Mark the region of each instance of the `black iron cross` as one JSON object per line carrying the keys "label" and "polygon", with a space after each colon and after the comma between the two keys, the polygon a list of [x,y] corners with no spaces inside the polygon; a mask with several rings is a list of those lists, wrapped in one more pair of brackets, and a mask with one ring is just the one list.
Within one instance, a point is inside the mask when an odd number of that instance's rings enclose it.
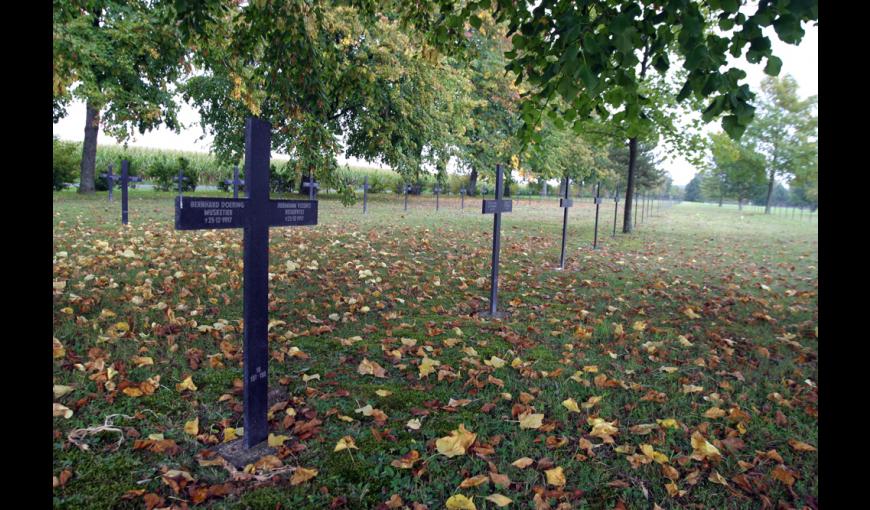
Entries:
{"label": "black iron cross", "polygon": [[498,284],[499,261],[500,247],[500,236],[501,214],[512,212],[512,200],[503,200],[503,171],[501,165],[496,165],[496,187],[494,200],[488,200],[484,199],[482,203],[482,214],[494,214],[493,241],[493,247],[491,277],[490,310],[487,312],[481,312],[479,317],[500,318],[506,317],[506,312],[497,312]]}
{"label": "black iron cross", "polygon": [[367,194],[369,187],[367,174],[364,178],[363,189],[364,194],[363,207],[363,213],[367,215]]}
{"label": "black iron cross", "polygon": [[617,218],[618,211],[619,195],[618,185],[614,194],[614,202],[615,206],[614,213],[613,230],[612,237],[615,237],[616,232]]}
{"label": "black iron cross", "polygon": [[568,177],[563,178],[564,188],[564,197],[560,199],[560,207],[564,209],[563,218],[562,239],[560,261],[559,269],[564,269],[566,246],[567,226],[568,212],[569,208],[573,206],[573,202],[569,197],[569,181]]}
{"label": "black iron cross", "polygon": [[440,210],[439,209],[439,198],[441,190],[441,189],[440,185],[436,184],[433,190],[436,197],[436,211]]}
{"label": "black iron cross", "polygon": [[262,119],[248,117],[245,128],[245,161],[248,184],[248,197],[244,199],[177,197],[175,213],[175,229],[180,230],[227,228],[243,228],[244,236],[243,272],[244,376],[244,446],[249,449],[267,439],[268,432],[267,414],[268,346],[268,293],[269,227],[316,225],[318,216],[318,202],[313,200],[270,200],[269,195],[269,167],[271,140],[271,125]]}
{"label": "black iron cross", "polygon": [[113,201],[113,190],[115,183],[115,177],[112,171],[113,169],[113,165],[109,163],[107,172],[100,175],[108,181],[108,201],[111,202]]}
{"label": "black iron cross", "polygon": [[236,199],[238,198],[238,193],[239,187],[244,185],[245,183],[244,179],[239,180],[239,170],[238,165],[234,165],[233,180],[225,180],[223,184],[229,185],[233,185],[233,198]]}
{"label": "black iron cross", "polygon": [[183,192],[183,181],[190,181],[189,177],[185,176],[183,173],[183,169],[180,168],[178,172],[177,180],[178,184],[178,196],[182,196]]}
{"label": "black iron cross", "polygon": [[302,186],[304,188],[308,188],[309,192],[309,200],[314,200],[316,192],[319,188],[319,183],[313,180],[313,176],[309,173],[309,180],[303,183]]}
{"label": "black iron cross", "polygon": [[404,187],[404,211],[407,211],[408,203],[408,195],[411,191],[412,188],[410,184],[406,184]]}
{"label": "black iron cross", "polygon": [[121,163],[121,174],[122,202],[122,224],[128,224],[128,184],[131,182],[141,182],[143,178],[136,176],[129,176],[129,161],[125,159]]}
{"label": "black iron cross", "polygon": [[460,190],[461,200],[461,209],[464,210],[464,197],[466,193],[466,189],[465,188],[461,188]]}
{"label": "black iron cross", "polygon": [[594,238],[593,249],[597,249],[598,228],[599,212],[599,208],[601,203],[603,203],[603,200],[600,196],[600,180],[596,186],[596,192],[594,201],[595,205],[595,219]]}

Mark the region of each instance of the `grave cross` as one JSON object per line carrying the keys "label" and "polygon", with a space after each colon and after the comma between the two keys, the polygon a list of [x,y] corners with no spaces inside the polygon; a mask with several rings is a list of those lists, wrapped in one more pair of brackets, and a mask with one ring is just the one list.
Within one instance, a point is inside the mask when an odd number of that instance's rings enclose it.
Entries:
{"label": "grave cross", "polygon": [[268,432],[267,414],[268,364],[268,291],[269,227],[317,225],[318,203],[312,200],[270,200],[269,195],[269,167],[271,140],[271,124],[258,118],[248,117],[245,126],[245,161],[248,184],[248,197],[244,199],[177,197],[175,212],[175,229],[180,230],[243,228],[243,313],[244,335],[243,353],[244,389],[244,448],[249,449],[266,440]]}
{"label": "grave cross", "polygon": [[572,200],[569,197],[569,179],[566,175],[563,180],[564,186],[563,198],[560,198],[560,207],[564,209],[563,218],[562,239],[559,269],[564,269],[566,245],[567,228],[568,210],[573,204]]}
{"label": "grave cross", "polygon": [[436,184],[433,189],[434,193],[436,197],[436,211],[440,210],[439,209],[439,198],[441,190],[441,189],[440,185]]}
{"label": "grave cross", "polygon": [[129,176],[129,161],[125,159],[121,163],[122,212],[122,224],[127,225],[128,223],[128,186],[129,182],[141,182],[143,178],[136,176]]}
{"label": "grave cross", "polygon": [[183,192],[183,181],[189,181],[190,179],[186,176],[183,173],[183,169],[179,168],[177,179],[178,185],[178,196],[182,196]]}
{"label": "grave cross", "polygon": [[223,182],[227,185],[233,184],[233,198],[238,200],[238,194],[239,186],[243,186],[246,182],[242,179],[239,179],[239,170],[238,165],[234,165],[233,178],[232,180],[226,180]]}
{"label": "grave cross", "polygon": [[363,203],[363,214],[367,214],[367,194],[369,187],[367,174],[365,177],[364,175],[363,192],[364,196],[362,197],[364,198]]}
{"label": "grave cross", "polygon": [[639,200],[639,196],[635,195],[634,207],[633,226],[635,228],[637,227],[638,209]]}
{"label": "grave cross", "polygon": [[404,211],[407,211],[408,203],[408,195],[411,191],[411,185],[407,183],[404,187]]}
{"label": "grave cross", "polygon": [[461,210],[464,210],[464,197],[466,193],[466,189],[465,188],[461,188],[460,190],[461,200]]}
{"label": "grave cross", "polygon": [[615,206],[614,213],[613,230],[612,237],[615,237],[616,232],[617,218],[618,211],[619,195],[619,190],[617,186],[614,196],[614,202]]}
{"label": "grave cross", "polygon": [[111,202],[113,201],[113,190],[115,183],[115,177],[112,171],[113,169],[113,165],[109,163],[107,172],[100,175],[108,181],[108,201]]}
{"label": "grave cross", "polygon": [[495,200],[489,200],[484,199],[482,203],[482,214],[494,214],[493,239],[493,252],[492,257],[491,280],[490,309],[488,312],[482,312],[479,317],[500,318],[506,317],[506,312],[497,312],[498,284],[501,214],[512,212],[512,200],[503,200],[503,171],[501,165],[496,165],[496,179]]}
{"label": "grave cross", "polygon": [[319,188],[319,183],[314,180],[312,175],[309,171],[309,179],[302,184],[302,188],[308,188],[309,192],[309,200],[314,200],[316,192]]}
{"label": "grave cross", "polygon": [[600,182],[598,182],[596,188],[596,194],[594,199],[595,207],[595,219],[594,238],[593,249],[597,249],[598,228],[599,212],[599,208],[601,203],[603,203],[603,200],[600,196]]}

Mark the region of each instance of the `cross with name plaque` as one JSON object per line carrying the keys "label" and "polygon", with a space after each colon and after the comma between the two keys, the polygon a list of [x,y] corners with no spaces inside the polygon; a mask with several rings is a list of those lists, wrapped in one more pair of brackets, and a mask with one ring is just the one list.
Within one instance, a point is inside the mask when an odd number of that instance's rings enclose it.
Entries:
{"label": "cross with name plaque", "polygon": [[229,185],[233,185],[233,198],[238,200],[238,193],[239,187],[244,185],[245,183],[244,179],[239,179],[239,170],[238,165],[234,165],[233,178],[232,180],[225,180],[223,184]]}
{"label": "cross with name plaque", "polygon": [[503,318],[507,316],[506,312],[497,312],[498,284],[501,214],[512,212],[512,201],[503,199],[503,171],[501,165],[496,165],[496,179],[495,200],[482,200],[482,214],[494,214],[493,239],[493,246],[491,276],[490,310],[479,314],[480,317],[496,318]]}
{"label": "cross with name plaque", "polygon": [[568,209],[573,206],[573,202],[569,197],[569,180],[567,176],[563,180],[563,193],[564,197],[560,199],[560,207],[564,209],[563,218],[562,239],[559,269],[564,269],[566,246],[567,227]]}
{"label": "cross with name plaque", "polygon": [[593,249],[597,249],[597,240],[598,236],[599,210],[600,206],[603,202],[603,199],[600,195],[600,180],[596,186],[596,192],[594,200],[595,206],[595,217],[594,238]]}
{"label": "cross with name plaque", "polygon": [[100,175],[108,181],[108,201],[113,203],[113,190],[115,183],[115,177],[112,171],[113,169],[113,165],[109,163],[107,172]]}
{"label": "cross with name plaque", "polygon": [[243,199],[190,197],[177,197],[175,212],[175,229],[180,230],[243,228],[243,316],[244,332],[243,359],[244,385],[243,391],[244,407],[244,448],[237,451],[244,453],[266,440],[268,433],[267,411],[268,367],[268,297],[269,227],[318,225],[318,202],[314,200],[274,200],[269,198],[269,168],[271,141],[271,126],[267,121],[249,116],[245,126],[245,159],[248,197]]}
{"label": "cross with name plaque", "polygon": [[129,176],[129,160],[124,159],[121,163],[121,176],[122,206],[122,224],[127,225],[128,223],[128,186],[130,182],[141,182],[143,178],[136,176]]}

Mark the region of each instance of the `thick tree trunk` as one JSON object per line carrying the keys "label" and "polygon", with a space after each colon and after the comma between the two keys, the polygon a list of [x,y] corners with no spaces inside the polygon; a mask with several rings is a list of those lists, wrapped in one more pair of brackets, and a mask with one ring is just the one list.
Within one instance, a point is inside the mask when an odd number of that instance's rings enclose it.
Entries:
{"label": "thick tree trunk", "polygon": [[635,184],[635,176],[637,153],[637,137],[629,139],[629,159],[627,183],[624,210],[624,216],[623,233],[631,233],[632,229],[632,210],[633,195]]}
{"label": "thick tree trunk", "polygon": [[476,196],[477,192],[476,191],[476,187],[478,175],[476,168],[472,168],[469,178],[469,185],[466,193],[470,196]]}
{"label": "thick tree trunk", "polygon": [[97,141],[99,128],[99,110],[94,107],[92,102],[88,101],[86,107],[86,120],[84,132],[84,137],[80,170],[80,184],[78,189],[78,193],[93,193],[95,190],[95,172]]}
{"label": "thick tree trunk", "polygon": [[772,193],[774,187],[775,179],[775,170],[770,170],[769,178],[767,196],[765,210],[765,214],[770,214],[771,207]]}

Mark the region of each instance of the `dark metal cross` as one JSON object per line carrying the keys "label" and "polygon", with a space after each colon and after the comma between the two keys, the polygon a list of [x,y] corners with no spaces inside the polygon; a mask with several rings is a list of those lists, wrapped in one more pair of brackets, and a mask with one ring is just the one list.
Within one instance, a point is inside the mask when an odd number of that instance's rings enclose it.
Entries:
{"label": "dark metal cross", "polygon": [[318,203],[314,200],[270,200],[269,195],[269,169],[271,138],[271,125],[262,119],[248,117],[245,127],[245,159],[248,197],[244,199],[177,197],[175,212],[175,229],[180,230],[243,228],[243,258],[244,390],[244,448],[249,449],[266,440],[268,433],[267,413],[268,367],[268,297],[269,227],[317,225]]}
{"label": "dark metal cross", "polygon": [[466,189],[465,188],[461,188],[460,190],[461,200],[461,209],[464,210],[464,197],[466,193]]}
{"label": "dark metal cross", "polygon": [[223,182],[227,185],[233,185],[233,198],[238,200],[238,193],[239,187],[244,185],[245,183],[244,179],[239,179],[239,170],[238,165],[234,165],[233,178],[232,180],[226,180]]}
{"label": "dark metal cross", "polygon": [[497,312],[498,290],[498,281],[499,263],[501,214],[512,212],[512,200],[503,200],[503,171],[501,165],[496,165],[496,187],[494,200],[488,200],[484,199],[482,203],[482,214],[494,214],[493,239],[493,246],[491,276],[490,310],[487,312],[481,312],[479,317],[500,318],[506,317],[506,312]]}
{"label": "dark metal cross", "polygon": [[407,211],[408,203],[408,195],[411,191],[411,185],[407,183],[404,187],[404,211]]}
{"label": "dark metal cross", "polygon": [[568,177],[563,178],[564,188],[564,197],[560,199],[560,207],[564,209],[563,218],[562,239],[559,269],[564,269],[565,265],[566,240],[567,234],[567,228],[568,210],[573,204],[572,200],[569,197],[569,181]]}
{"label": "dark metal cross", "polygon": [[111,202],[113,201],[113,190],[115,183],[115,177],[112,171],[113,169],[113,165],[109,163],[107,172],[100,175],[108,181],[108,201]]}
{"label": "dark metal cross", "polygon": [[599,208],[601,203],[603,203],[603,200],[600,196],[600,182],[598,182],[596,188],[596,193],[594,201],[595,205],[595,219],[594,238],[593,249],[597,249],[598,228],[599,212]]}
{"label": "dark metal cross", "polygon": [[182,196],[183,192],[183,181],[189,181],[190,179],[186,176],[183,173],[183,169],[180,168],[178,172],[177,180],[178,184],[178,196]]}
{"label": "dark metal cross", "polygon": [[616,232],[617,218],[618,211],[619,195],[619,190],[617,186],[614,196],[614,202],[615,206],[614,213],[613,230],[612,237],[615,237]]}
{"label": "dark metal cross", "polygon": [[369,187],[367,174],[365,177],[364,175],[363,192],[363,213],[367,215],[367,194]]}
{"label": "dark metal cross", "polygon": [[128,223],[128,186],[129,182],[141,182],[143,178],[136,176],[129,176],[129,161],[125,159],[121,163],[121,176],[122,206],[122,224],[127,225]]}
{"label": "dark metal cross", "polygon": [[319,188],[319,183],[313,180],[313,176],[309,173],[309,180],[303,183],[302,186],[304,188],[308,188],[309,192],[309,200],[314,200],[316,192]]}
{"label": "dark metal cross", "polygon": [[433,190],[436,197],[436,211],[440,210],[439,209],[439,198],[441,190],[441,186],[436,184]]}

